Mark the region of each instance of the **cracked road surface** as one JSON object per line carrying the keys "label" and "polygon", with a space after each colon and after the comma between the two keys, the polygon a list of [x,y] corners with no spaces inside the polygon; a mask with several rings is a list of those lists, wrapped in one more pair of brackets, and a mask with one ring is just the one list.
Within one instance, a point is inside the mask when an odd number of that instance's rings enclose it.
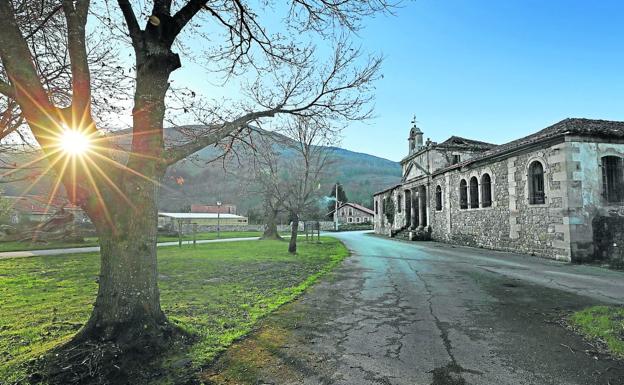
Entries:
{"label": "cracked road surface", "polygon": [[595,267],[565,264],[528,256],[452,246],[430,242],[411,243],[385,239],[360,232],[336,234],[354,253],[332,275],[314,287],[299,300],[268,318],[254,335],[232,347],[216,364],[211,380],[215,383],[246,383],[236,376],[228,378],[229,368],[243,363],[242,352],[264,358],[245,370],[260,384],[424,384],[428,385],[459,384],[591,384],[624,385],[624,363],[609,358],[557,322],[569,312],[600,303],[624,304],[624,274]]}

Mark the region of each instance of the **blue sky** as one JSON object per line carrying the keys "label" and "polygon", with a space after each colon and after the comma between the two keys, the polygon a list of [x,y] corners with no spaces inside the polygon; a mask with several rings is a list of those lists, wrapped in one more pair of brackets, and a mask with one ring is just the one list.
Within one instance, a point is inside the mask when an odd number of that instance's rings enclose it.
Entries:
{"label": "blue sky", "polygon": [[497,143],[503,143],[531,133],[567,117],[579,117],[624,120],[624,1],[536,0],[417,0],[407,3],[392,16],[372,19],[360,34],[362,44],[368,51],[381,52],[386,57],[383,70],[384,77],[377,83],[376,118],[364,124],[353,124],[345,130],[342,146],[351,150],[368,153],[394,160],[400,160],[407,152],[407,136],[413,113],[426,136],[437,142],[454,135]]}

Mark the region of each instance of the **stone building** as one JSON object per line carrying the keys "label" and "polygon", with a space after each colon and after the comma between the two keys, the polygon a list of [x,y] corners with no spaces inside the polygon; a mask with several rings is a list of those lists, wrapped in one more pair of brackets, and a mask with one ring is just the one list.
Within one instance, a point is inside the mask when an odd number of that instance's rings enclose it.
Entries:
{"label": "stone building", "polygon": [[333,218],[333,221],[337,221],[339,224],[349,224],[372,223],[373,221],[374,215],[373,211],[365,207],[354,203],[344,202],[339,204],[337,211],[337,215],[335,216],[336,209],[328,213],[328,217]]}
{"label": "stone building", "polygon": [[581,119],[566,119],[531,135],[502,145],[496,145],[453,136],[442,143],[423,142],[423,132],[414,124],[410,131],[408,155],[401,161],[403,176],[402,183],[374,194],[375,233],[414,240],[431,239],[450,243],[527,253],[565,261],[581,261],[622,256],[624,247],[624,122]]}

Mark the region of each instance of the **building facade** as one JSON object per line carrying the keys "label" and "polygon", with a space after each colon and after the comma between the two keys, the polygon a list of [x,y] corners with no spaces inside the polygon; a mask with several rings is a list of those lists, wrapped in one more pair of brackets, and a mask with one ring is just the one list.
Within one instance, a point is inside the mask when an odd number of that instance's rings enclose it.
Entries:
{"label": "building facade", "polygon": [[401,237],[412,240],[431,239],[457,244],[526,253],[566,261],[583,261],[623,255],[621,249],[612,250],[614,244],[624,244],[624,233],[613,229],[624,228],[624,122],[581,119],[566,119],[531,135],[502,145],[497,145],[455,137],[439,144],[428,141],[423,144],[423,133],[414,125],[410,131],[408,156],[401,161],[403,172],[402,183],[374,195],[375,232],[393,237]]}
{"label": "building facade", "polygon": [[372,223],[374,218],[374,214],[372,210],[358,204],[346,202],[344,203],[340,203],[337,210],[333,210],[327,215],[333,218],[334,222],[338,222],[339,225],[346,224],[353,224]]}

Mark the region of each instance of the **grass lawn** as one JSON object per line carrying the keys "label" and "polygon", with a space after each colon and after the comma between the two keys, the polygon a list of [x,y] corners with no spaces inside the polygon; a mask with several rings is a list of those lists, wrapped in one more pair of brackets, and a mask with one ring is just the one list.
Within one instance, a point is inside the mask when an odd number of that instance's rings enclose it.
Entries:
{"label": "grass lawn", "polygon": [[571,323],[575,326],[585,335],[591,339],[598,339],[605,342],[612,354],[624,359],[624,307],[614,306],[595,306],[577,312],[572,315],[570,319]]}
{"label": "grass lawn", "polygon": [[[287,243],[282,241],[248,241],[199,245],[195,248],[163,247],[158,252],[161,298],[163,309],[172,321],[200,337],[187,354],[195,367],[205,365],[234,340],[250,331],[258,320],[281,305],[293,299],[321,276],[342,261],[349,253],[337,239],[322,236],[320,244],[299,241],[299,255],[293,256],[287,253]],[[97,253],[71,255],[0,260],[0,385],[4,379],[8,383],[22,379],[27,375],[24,364],[70,338],[88,318],[97,290],[96,280],[100,261]]]}
{"label": "grass lawn", "polygon": [[[0,242],[0,252],[33,250],[50,249],[66,248],[81,247],[98,246],[98,241],[97,237],[86,237],[84,242],[77,243],[61,242],[39,243],[20,242],[14,241]],[[258,237],[262,235],[262,233],[257,231],[229,231],[220,233],[220,238]],[[217,239],[217,232],[201,232],[196,235],[196,240],[208,240]],[[159,236],[157,241],[161,242],[178,241],[178,237],[164,236]],[[186,235],[182,237],[183,241],[192,241],[192,235]]]}

